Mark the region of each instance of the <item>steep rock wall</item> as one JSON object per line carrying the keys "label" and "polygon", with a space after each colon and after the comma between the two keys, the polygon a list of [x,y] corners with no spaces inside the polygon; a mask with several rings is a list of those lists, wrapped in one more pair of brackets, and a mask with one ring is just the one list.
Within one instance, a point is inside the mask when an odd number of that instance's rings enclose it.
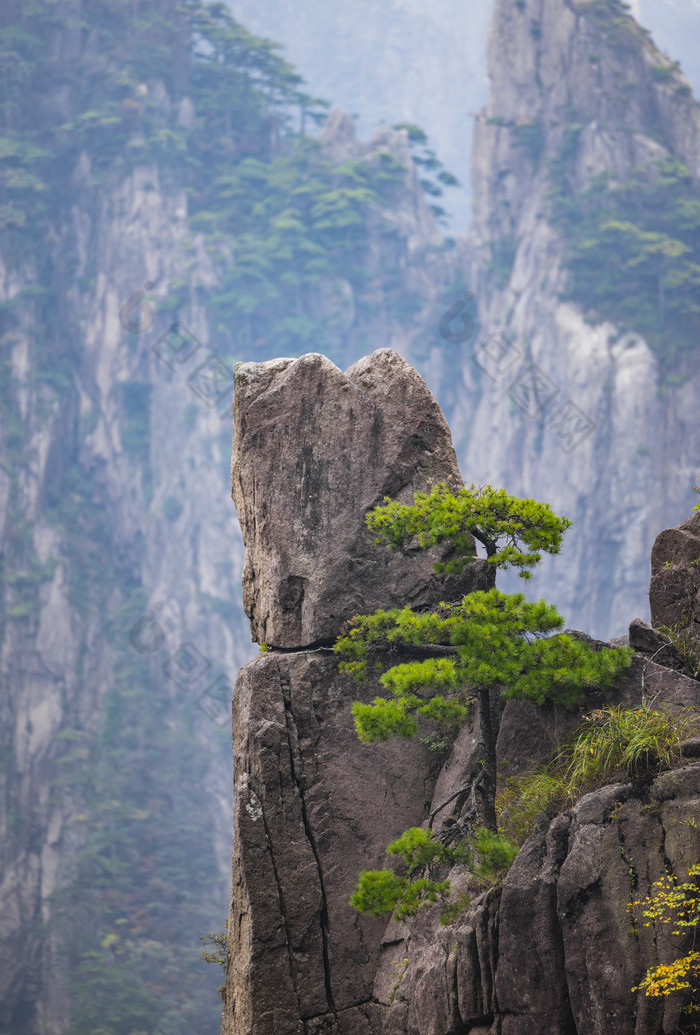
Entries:
{"label": "steep rock wall", "polygon": [[[599,320],[562,298],[568,282],[564,259],[567,243],[552,226],[553,171],[573,139],[567,193],[581,192],[605,169],[623,183],[633,169],[668,156],[683,162],[697,182],[700,175],[700,108],[685,79],[620,5],[552,0],[496,3],[489,41],[490,97],[476,124],[472,164],[474,216],[470,238],[461,246],[466,282],[478,303],[479,332],[464,345],[434,350],[435,369],[441,373],[439,397],[451,426],[461,467],[470,479],[507,486],[514,493],[543,499],[574,520],[564,555],[546,561],[532,584],[578,626],[602,637],[622,633],[632,612],[647,618],[648,560],[656,531],[680,521],[691,505],[698,455],[700,380],[696,351],[680,361],[669,379],[656,354],[640,336]],[[488,345],[489,335],[505,335]]]}
{"label": "steep rock wall", "polygon": [[[160,190],[158,168],[145,166],[96,195],[86,165],[75,174],[83,205],[61,229],[55,252],[78,252],[82,283],[66,275],[59,260],[54,288],[63,300],[56,332],[62,352],[48,351],[41,364],[35,352],[40,315],[30,302],[12,336],[10,390],[29,463],[10,463],[1,471],[4,554],[4,606],[2,726],[5,750],[0,801],[0,1020],[13,1032],[52,1035],[65,1031],[67,1009],[56,929],[56,893],[75,877],[75,858],[84,842],[86,801],[78,781],[67,780],[66,758],[76,747],[74,730],[83,730],[84,742],[104,724],[105,698],[116,681],[114,672],[134,664],[133,684],[145,695],[169,697],[176,717],[193,704],[194,695],[177,688],[160,669],[181,643],[189,641],[232,676],[248,655],[244,620],[214,612],[201,601],[224,600],[232,613],[242,558],[221,549],[229,517],[218,486],[227,464],[227,435],[221,421],[149,349],[170,323],[156,305],[141,334],[129,334],[120,321],[120,309],[147,280],[163,283],[186,274],[186,197]],[[213,921],[225,904],[230,816],[227,801],[227,752],[218,745],[219,763],[206,775],[200,808],[208,811],[220,875],[206,907]],[[27,272],[5,267],[2,276],[4,301],[12,304],[27,286]],[[190,728],[203,753],[210,750],[217,730],[197,708]],[[192,332],[207,341],[206,316],[195,302],[187,319]],[[143,636],[130,642],[130,632],[151,605]],[[197,516],[201,499],[212,500],[207,523]],[[164,636],[159,649],[153,631],[156,620]],[[194,460],[204,453],[212,459],[208,465]]]}
{"label": "steep rock wall", "polygon": [[339,676],[333,655],[301,651],[266,655],[247,664],[238,678],[234,703],[234,849],[226,992],[222,1033],[339,1031],[370,1035],[368,1016],[384,921],[361,918],[347,905],[359,870],[364,864],[380,866],[386,839],[424,820],[438,768],[423,744],[395,745],[383,752],[380,767],[372,751],[358,743],[349,708],[353,699],[371,700],[380,687],[372,680],[359,696],[351,678]]}

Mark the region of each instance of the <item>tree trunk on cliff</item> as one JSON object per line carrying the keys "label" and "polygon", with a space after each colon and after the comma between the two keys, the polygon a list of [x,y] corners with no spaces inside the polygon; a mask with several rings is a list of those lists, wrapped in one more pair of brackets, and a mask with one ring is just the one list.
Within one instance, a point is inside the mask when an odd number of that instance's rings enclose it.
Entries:
{"label": "tree trunk on cliff", "polygon": [[482,689],[479,693],[480,715],[480,729],[484,750],[482,793],[484,827],[497,832],[497,821],[495,805],[497,778],[497,758],[496,747],[501,720],[505,704],[499,688],[494,690]]}

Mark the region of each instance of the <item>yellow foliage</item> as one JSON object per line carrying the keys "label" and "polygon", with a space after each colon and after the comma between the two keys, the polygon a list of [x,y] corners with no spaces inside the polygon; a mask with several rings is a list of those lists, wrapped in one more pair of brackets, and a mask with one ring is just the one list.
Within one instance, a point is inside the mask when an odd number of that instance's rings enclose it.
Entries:
{"label": "yellow foliage", "polygon": [[667,965],[661,965],[649,971],[639,986],[636,987],[644,990],[647,996],[667,996],[676,991],[687,990],[693,987],[686,978],[692,977],[696,983],[700,977],[700,952],[693,952]]}
{"label": "yellow foliage", "polygon": [[[689,869],[688,880],[679,883],[674,876],[667,874],[652,885],[652,894],[646,898],[631,902],[629,909],[642,906],[642,914],[646,919],[644,926],[660,924],[673,924],[673,935],[681,935],[691,928],[700,927],[700,886],[695,878],[700,878],[700,864],[696,864]],[[632,990],[642,989],[647,996],[667,996],[675,992],[696,989],[700,986],[700,952],[694,951],[668,964],[663,964],[649,970],[640,984]]]}

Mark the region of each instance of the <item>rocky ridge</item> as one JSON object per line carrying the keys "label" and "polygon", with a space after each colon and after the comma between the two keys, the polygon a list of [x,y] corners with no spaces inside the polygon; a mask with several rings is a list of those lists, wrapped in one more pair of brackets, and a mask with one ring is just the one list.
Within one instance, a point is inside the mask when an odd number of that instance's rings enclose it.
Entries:
{"label": "rocky ridge", "polygon": [[[680,873],[699,857],[700,842],[693,818],[700,804],[700,763],[663,774],[646,790],[628,783],[593,791],[562,815],[542,818],[501,886],[478,897],[449,927],[439,927],[435,909],[403,925],[360,916],[347,903],[360,869],[382,866],[386,843],[455,795],[479,758],[477,715],[441,757],[415,741],[367,747],[357,741],[349,708],[354,699],[371,700],[378,688],[373,679],[361,687],[339,671],[329,647],[315,645],[359,606],[362,613],[382,602],[363,528],[364,515],[393,482],[406,497],[433,471],[455,473],[454,454],[442,415],[413,370],[395,354],[382,350],[343,373],[320,356],[238,367],[233,487],[246,543],[246,606],[255,631],[274,629],[283,644],[247,664],[240,673],[234,699],[234,845],[228,957],[222,1035],[336,1032],[345,1035],[531,1035],[607,1035],[611,1031],[640,1035],[676,1031],[678,1003],[649,1000],[631,988],[671,950],[665,938],[632,928],[626,908],[632,896],[643,896],[667,866]],[[699,684],[657,649],[669,639],[636,620],[628,638],[638,652],[623,683],[613,695],[589,694],[588,709],[619,700],[633,706],[650,699],[674,707],[699,707]],[[512,702],[506,706],[498,742],[499,760],[514,774],[549,757],[578,720],[579,712]],[[356,451],[331,454],[327,426],[346,428],[350,412],[364,412],[370,435],[374,387],[384,379],[392,384],[391,406],[396,408],[386,453],[373,450],[358,430]],[[657,543],[660,558],[676,549],[667,571],[697,559],[695,515],[681,530],[662,533]],[[325,471],[312,511],[304,492],[280,492],[301,456]],[[403,590],[400,557],[382,569],[384,602],[396,604]],[[458,820],[466,795],[456,795],[434,822],[437,832]],[[349,543],[363,563],[350,589],[341,560]],[[304,572],[309,580],[303,597],[286,593],[286,577]],[[483,560],[464,574],[474,589],[486,585]],[[414,582],[414,600],[430,601],[433,575],[423,567],[425,597]],[[685,589],[664,588],[667,607]],[[333,490],[339,479],[349,488],[347,498]],[[307,598],[314,602],[313,619],[304,617]],[[418,579],[415,557],[403,562]],[[403,456],[403,473],[397,475],[396,450]],[[308,643],[291,643],[305,629]],[[451,874],[457,888],[463,875],[458,869]]]}

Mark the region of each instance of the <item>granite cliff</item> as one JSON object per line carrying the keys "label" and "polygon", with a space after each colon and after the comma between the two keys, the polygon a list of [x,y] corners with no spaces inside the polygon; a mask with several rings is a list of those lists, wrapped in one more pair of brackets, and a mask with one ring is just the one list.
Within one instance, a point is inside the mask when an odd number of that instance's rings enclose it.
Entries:
{"label": "granite cliff", "polygon": [[[223,1035],[287,1035],[315,1032],[399,1035],[591,1035],[675,1033],[679,1007],[632,991],[647,969],[665,959],[670,947],[661,935],[632,927],[626,907],[666,871],[682,872],[700,856],[700,841],[694,819],[700,804],[700,763],[693,760],[649,783],[607,786],[591,792],[561,815],[542,815],[503,883],[480,895],[447,927],[438,926],[436,909],[403,924],[360,916],[347,903],[360,869],[381,866],[386,843],[410,825],[421,825],[440,803],[449,802],[434,822],[438,832],[457,822],[469,796],[463,788],[480,755],[477,715],[440,754],[415,741],[364,747],[355,735],[350,707],[355,699],[372,700],[379,686],[374,680],[360,686],[339,670],[329,644],[351,614],[408,602],[415,608],[493,584],[484,560],[475,559],[456,585],[439,586],[425,555],[381,557],[362,523],[366,512],[388,493],[406,499],[430,478],[460,478],[449,434],[438,407],[414,370],[391,350],[380,350],[343,373],[321,355],[237,366],[232,485],[246,548],[244,598],[254,634],[267,648],[240,671],[234,697],[234,839]],[[588,694],[587,708],[649,700],[675,708],[700,706],[700,687],[665,636],[636,619],[625,638],[636,651],[631,669],[614,692]],[[654,552],[653,614],[658,622],[680,613],[697,616],[700,599],[700,515],[694,514],[682,527],[660,534]],[[580,719],[580,711],[510,702],[506,705],[498,743],[499,759],[512,774],[547,759]]]}
{"label": "granite cliff", "polygon": [[[680,69],[658,49],[623,4],[564,0],[497,0],[489,40],[490,97],[477,119],[472,157],[473,220],[470,235],[460,246],[464,281],[478,302],[479,332],[459,349],[434,351],[435,366],[444,372],[436,392],[450,423],[461,468],[471,481],[504,485],[514,493],[542,498],[575,520],[566,559],[546,560],[534,585],[578,625],[601,637],[623,632],[626,614],[645,613],[649,556],[657,529],[679,522],[692,506],[700,430],[696,416],[700,391],[696,326],[693,349],[669,363],[644,332],[636,332],[632,309],[656,298],[657,285],[635,279],[633,268],[615,291],[628,303],[626,319],[601,316],[600,307],[573,292],[571,224],[558,220],[558,199],[567,198],[574,218],[584,220],[587,190],[605,192],[598,176],[619,185],[663,162],[681,162],[697,188],[700,177],[700,107]],[[594,282],[610,277],[610,265],[601,265],[589,273]],[[622,264],[626,255],[621,243],[608,262]],[[612,205],[599,219],[624,221]]]}

